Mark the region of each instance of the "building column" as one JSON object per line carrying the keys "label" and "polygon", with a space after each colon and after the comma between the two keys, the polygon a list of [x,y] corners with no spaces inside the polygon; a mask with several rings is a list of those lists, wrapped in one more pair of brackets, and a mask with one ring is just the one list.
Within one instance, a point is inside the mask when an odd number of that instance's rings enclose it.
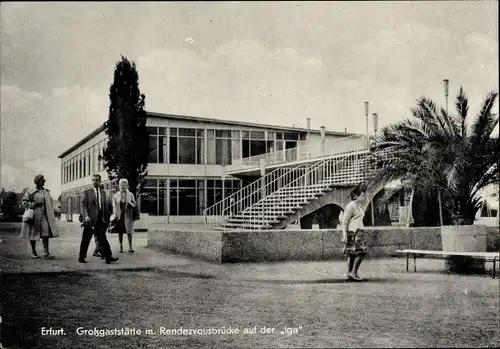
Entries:
{"label": "building column", "polygon": [[166,199],[166,204],[167,224],[171,223],[170,222],[170,177],[167,177],[166,182],[167,180],[166,191],[166,196],[165,201]]}

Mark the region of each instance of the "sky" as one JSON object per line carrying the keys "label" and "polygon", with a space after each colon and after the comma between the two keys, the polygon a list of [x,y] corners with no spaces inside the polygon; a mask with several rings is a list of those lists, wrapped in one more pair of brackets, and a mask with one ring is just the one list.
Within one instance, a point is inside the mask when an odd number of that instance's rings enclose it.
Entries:
{"label": "sky", "polygon": [[450,109],[461,85],[470,98],[470,112],[475,114],[488,92],[499,90],[498,21],[498,1],[343,2],[126,2],[4,2],[0,3],[1,127],[1,187],[19,190],[32,185],[35,174],[42,173],[47,177],[46,187],[57,197],[60,192],[60,154],[104,122],[108,118],[109,92],[115,66],[122,54],[137,64],[141,92],[146,95],[146,111],[300,127],[306,127],[306,118],[311,118],[311,127],[317,129],[323,125],[331,131],[365,132],[364,101],[370,101],[370,113],[379,113],[379,127],[407,118],[418,97],[426,96],[445,106],[443,79],[450,79]]}

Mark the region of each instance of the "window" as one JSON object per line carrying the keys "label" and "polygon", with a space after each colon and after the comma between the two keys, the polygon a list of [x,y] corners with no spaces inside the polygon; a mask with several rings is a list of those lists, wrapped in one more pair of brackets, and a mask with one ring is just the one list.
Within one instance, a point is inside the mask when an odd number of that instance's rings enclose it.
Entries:
{"label": "window", "polygon": [[209,207],[222,200],[222,181],[220,180],[207,180],[207,207]]}
{"label": "window", "polygon": [[90,149],[87,149],[86,152],[87,169],[87,176],[90,176],[91,174],[91,153]]}
{"label": "window", "polygon": [[183,137],[178,137],[179,143],[179,163],[182,164],[196,164],[196,139],[191,137],[187,138]]}
{"label": "window", "polygon": [[161,216],[166,216],[167,214],[167,204],[166,200],[167,196],[167,189],[163,188],[159,188],[158,193],[158,215]]}
{"label": "window", "polygon": [[79,154],[78,157],[78,179],[82,178],[82,171],[83,167],[82,158],[82,154]]}
{"label": "window", "polygon": [[244,158],[264,154],[269,151],[266,148],[267,145],[264,131],[243,131],[242,156]]}
{"label": "window", "polygon": [[284,139],[287,140],[292,140],[296,141],[300,138],[299,137],[298,133],[285,133],[284,135]]}
{"label": "window", "polygon": [[224,183],[224,194],[223,196],[222,180],[207,180],[207,208],[217,203],[223,199],[228,197],[241,189],[242,185],[240,180],[236,179],[226,179]]}
{"label": "window", "polygon": [[231,140],[229,139],[220,139],[216,138],[216,164],[225,165],[229,165],[231,162],[232,153],[231,144]]}
{"label": "window", "polygon": [[144,183],[144,187],[156,188],[157,186],[157,179],[146,179]]}
{"label": "window", "polygon": [[200,215],[205,207],[204,204],[204,180],[186,180],[182,179],[178,180],[170,180],[170,215]]}
{"label": "window", "polygon": [[75,155],[74,159],[75,165],[75,169],[74,180],[77,180],[79,175],[78,176],[79,166],[79,156],[77,155]]}
{"label": "window", "polygon": [[207,130],[207,164],[214,164],[216,163],[215,148],[215,131],[213,130]]}
{"label": "window", "polygon": [[[224,196],[222,190],[222,180],[198,180],[181,178],[177,179],[156,178],[147,178],[141,194],[141,213],[147,213],[151,215],[158,215],[163,216],[167,214],[177,216],[202,215],[204,209],[220,201],[224,197],[228,197],[240,189],[242,184],[240,179],[227,179],[224,184]],[[167,188],[168,181],[170,181],[170,189]]]}
{"label": "window", "polygon": [[164,163],[168,162],[166,160],[167,148],[166,150],[167,142],[167,137],[165,136],[159,136],[158,139],[158,163]]}
{"label": "window", "polygon": [[94,157],[92,151],[93,153],[93,147],[90,147],[88,151],[89,164],[88,175],[92,175],[93,173],[93,163]]}
{"label": "window", "polygon": [[197,130],[196,141],[196,163],[199,164],[204,164],[205,162],[205,130]]}
{"label": "window", "polygon": [[239,180],[227,180],[226,179],[225,184],[226,197],[231,195],[240,190],[241,188],[241,181]]}
{"label": "window", "polygon": [[165,159],[166,151],[167,138],[166,135],[166,127],[148,127],[149,137],[149,163],[166,163],[166,157]]}
{"label": "window", "polygon": [[85,177],[87,174],[87,159],[86,152],[83,152],[82,155],[83,159],[82,157],[83,172],[82,170],[83,174],[82,177]]}
{"label": "window", "polygon": [[98,156],[97,145],[93,145],[92,150],[93,161],[92,172],[93,174],[97,172],[98,170]]}
{"label": "window", "polygon": [[100,172],[101,170],[102,161],[100,157],[101,157],[102,143],[103,142],[99,142],[97,146],[97,153],[98,159],[97,172]]}
{"label": "window", "polygon": [[148,213],[148,214],[153,216],[158,215],[158,211],[157,204],[158,199],[157,188],[143,188],[141,192],[141,213]]}
{"label": "window", "polygon": [[198,129],[170,128],[170,139],[169,162],[172,164],[204,164],[204,130]]}
{"label": "window", "polygon": [[250,134],[250,138],[253,139],[265,139],[265,132],[261,131],[251,131]]}
{"label": "window", "polygon": [[158,138],[159,137],[150,135],[149,138],[149,162],[152,163],[158,163]]}
{"label": "window", "polygon": [[105,146],[106,148],[106,140],[100,142],[100,149],[99,154],[101,158],[101,160],[99,162],[99,171],[103,171],[105,166],[103,157]]}
{"label": "window", "polygon": [[215,130],[215,163],[221,165],[227,165],[231,164],[232,159],[231,136],[231,130]]}
{"label": "window", "polygon": [[170,144],[169,155],[169,163],[172,164],[177,164],[178,162],[178,139],[176,135],[171,134],[170,137],[169,146]]}

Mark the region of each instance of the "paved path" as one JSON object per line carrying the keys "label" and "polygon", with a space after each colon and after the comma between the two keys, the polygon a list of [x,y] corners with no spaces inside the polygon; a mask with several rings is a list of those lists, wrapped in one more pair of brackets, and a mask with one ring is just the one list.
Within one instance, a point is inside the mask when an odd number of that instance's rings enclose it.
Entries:
{"label": "paved path", "polygon": [[[180,256],[164,254],[147,248],[147,233],[135,233],[133,239],[134,254],[128,253],[128,244],[127,237],[124,237],[124,247],[125,253],[119,253],[118,235],[108,235],[108,237],[114,256],[119,257],[119,261],[111,264],[106,264],[104,260],[91,256],[95,247],[93,238],[90,244],[87,255],[87,264],[77,262],[81,237],[81,229],[77,223],[60,222],[60,237],[51,239],[49,247],[51,254],[55,256],[54,260],[35,259],[31,258],[31,249],[28,241],[19,239],[17,224],[0,224],[0,267],[4,273],[44,273],[101,270],[145,269],[150,268],[176,266],[190,264],[196,261]],[[38,255],[42,255],[42,243],[38,240],[37,245]]]}
{"label": "paved path", "polygon": [[[106,265],[104,260],[92,256],[94,245],[93,239],[90,245],[86,264],[80,264],[77,259],[82,231],[77,223],[60,222],[61,236],[50,240],[50,251],[56,258],[52,260],[31,259],[29,242],[18,239],[19,224],[0,224],[0,267],[3,273],[50,273],[118,270],[138,270],[159,269],[181,275],[232,280],[245,280],[249,281],[306,283],[317,282],[344,282],[345,266],[344,261],[330,261],[308,262],[294,261],[258,263],[215,264],[184,256],[159,252],[147,247],[147,233],[134,233],[134,253],[119,253],[118,236],[108,235],[114,255],[120,258],[118,262]],[[461,276],[443,274],[444,261],[418,259],[418,273],[405,272],[405,258],[367,260],[359,271],[368,281],[377,282],[415,279],[488,277],[488,275],[478,276]],[[41,240],[37,245],[40,256],[42,249]],[[128,250],[128,243],[124,236],[124,248]]]}

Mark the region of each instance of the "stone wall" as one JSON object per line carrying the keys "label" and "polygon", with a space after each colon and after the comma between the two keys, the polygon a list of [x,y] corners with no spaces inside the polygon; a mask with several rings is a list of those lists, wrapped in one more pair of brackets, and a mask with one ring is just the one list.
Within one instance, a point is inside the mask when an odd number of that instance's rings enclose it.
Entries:
{"label": "stone wall", "polygon": [[[163,251],[173,252],[191,256],[216,263],[297,260],[334,260],[343,259],[341,239],[342,231],[333,229],[317,230],[277,230],[248,232],[240,231],[165,231],[156,229],[148,234],[148,246]],[[366,236],[370,249],[367,258],[378,258],[399,256],[395,250],[408,248],[430,250],[442,250],[440,227],[420,228],[380,227],[366,229]],[[487,244],[487,251],[500,251],[500,238],[498,227],[488,227]]]}
{"label": "stone wall", "polygon": [[166,252],[172,252],[190,256],[216,263],[221,263],[222,239],[222,232],[216,231],[163,231],[159,229],[149,230],[147,247]]}

